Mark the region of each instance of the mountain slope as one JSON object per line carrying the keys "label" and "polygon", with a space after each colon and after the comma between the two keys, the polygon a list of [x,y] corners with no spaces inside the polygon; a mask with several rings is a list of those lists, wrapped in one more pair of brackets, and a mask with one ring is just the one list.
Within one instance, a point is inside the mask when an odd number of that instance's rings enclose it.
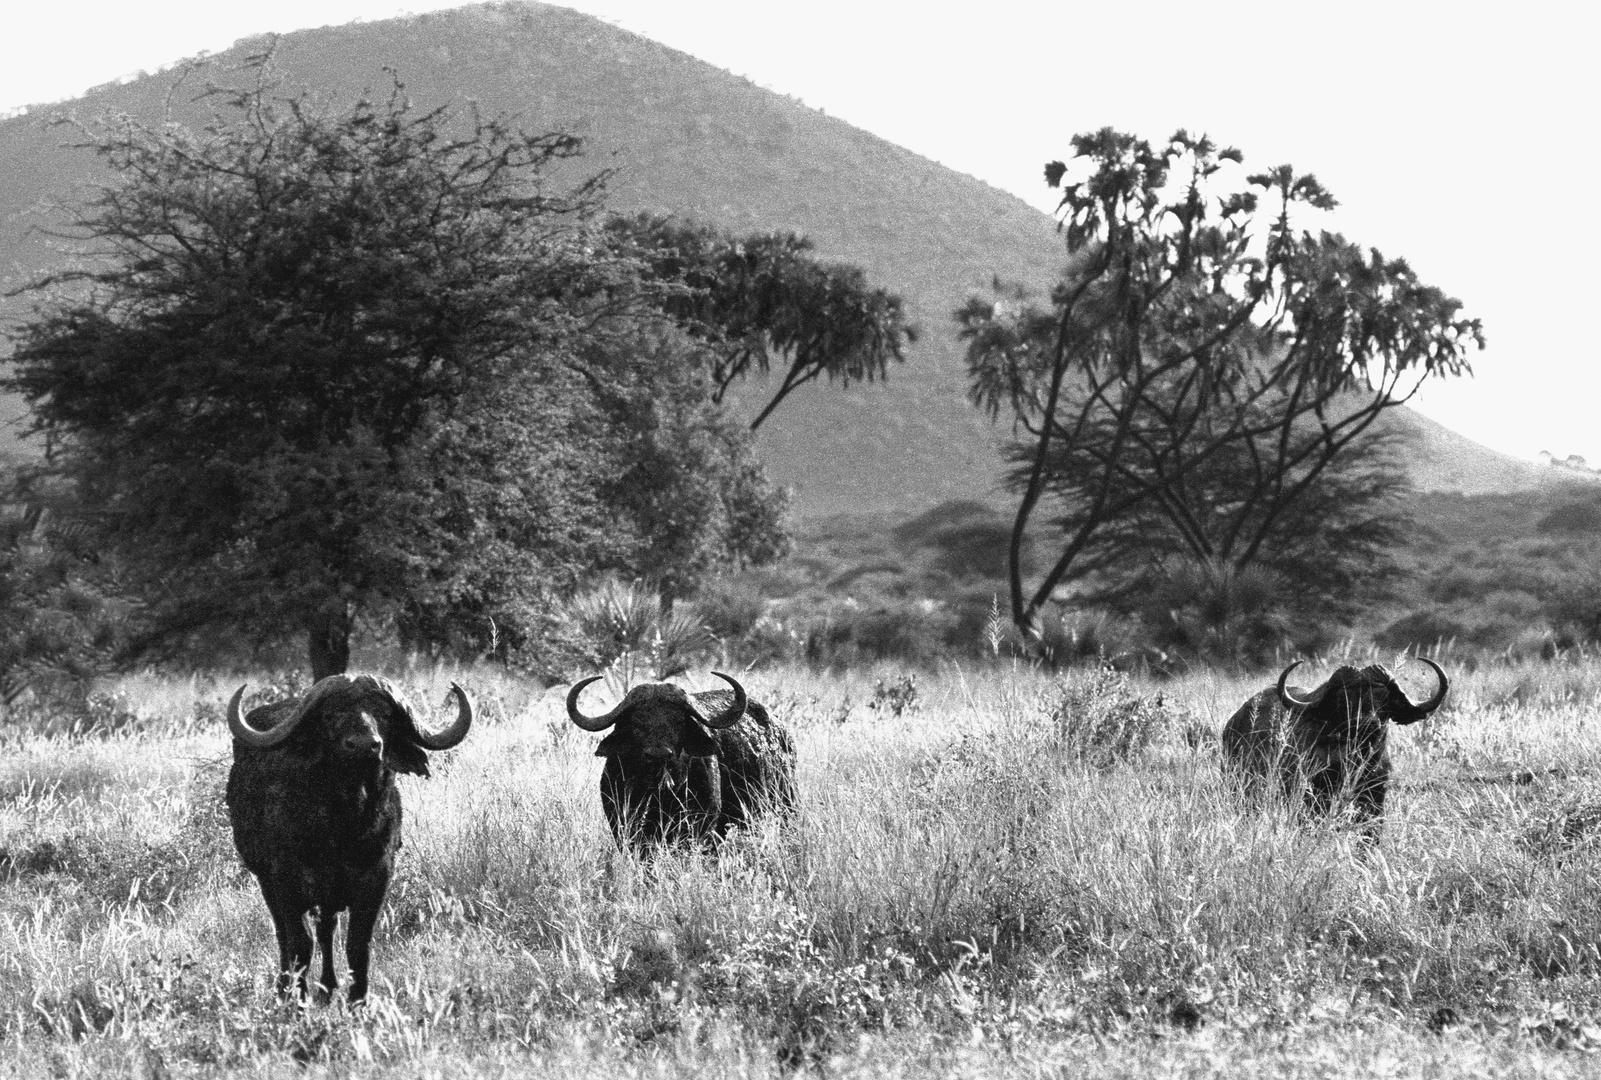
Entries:
{"label": "mountain slope", "polygon": [[[950,499],[998,497],[998,430],[966,403],[962,352],[951,330],[950,311],[997,276],[1043,287],[1052,278],[1060,247],[1050,218],[1014,197],[693,58],[574,11],[534,3],[473,7],[404,19],[299,32],[277,40],[276,60],[291,80],[341,102],[369,87],[383,93],[393,67],[419,104],[476,100],[485,112],[514,111],[529,128],[570,127],[589,140],[583,169],[615,168],[611,206],[697,216],[737,231],[791,229],[812,237],[822,258],[860,264],[873,282],[902,293],[924,336],[884,386],[808,388],[794,395],[762,429],[762,452],[775,478],[796,488],[796,509],[806,515],[865,509],[913,511]],[[41,205],[95,176],[96,166],[83,151],[65,148],[71,133],[31,114],[0,122],[0,284],[60,263],[62,255],[28,226],[42,222]],[[177,75],[171,72],[94,90],[69,107],[82,118],[123,110],[152,120],[160,116]],[[1515,462],[1462,439],[1450,452],[1464,461],[1419,472],[1438,478],[1461,472],[1499,476],[1517,488]],[[212,79],[266,44],[252,38],[214,59]],[[184,120],[201,116],[187,88],[171,94],[174,113]],[[206,76],[191,75],[185,87],[198,87]],[[19,314],[15,300],[1,314]]]}

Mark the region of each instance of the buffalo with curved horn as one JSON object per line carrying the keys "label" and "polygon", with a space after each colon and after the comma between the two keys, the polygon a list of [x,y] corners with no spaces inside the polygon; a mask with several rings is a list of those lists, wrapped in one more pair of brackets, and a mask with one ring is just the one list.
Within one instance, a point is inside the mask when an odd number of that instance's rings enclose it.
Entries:
{"label": "buffalo with curved horn", "polygon": [[1355,820],[1374,834],[1381,821],[1392,767],[1387,745],[1389,723],[1407,725],[1424,719],[1442,705],[1450,682],[1435,661],[1419,657],[1436,674],[1437,689],[1426,701],[1414,704],[1382,665],[1340,666],[1322,685],[1310,690],[1286,685],[1299,660],[1284,669],[1276,685],[1254,695],[1227,722],[1220,736],[1225,769],[1253,794],[1260,794],[1274,776],[1287,797],[1298,798],[1309,811],[1321,814],[1347,804]]}
{"label": "buffalo with curved horn", "polygon": [[581,692],[601,676],[592,676],[574,684],[566,697],[570,721],[587,732],[613,729],[597,746],[596,755],[606,759],[600,781],[602,807],[618,844],[644,850],[655,844],[725,836],[730,827],[747,822],[765,808],[787,813],[795,804],[795,749],[789,733],[729,675],[712,672],[732,689],[691,694],[669,683],[636,684],[616,706],[603,715],[588,717],[577,706]]}
{"label": "buffalo with curved horn", "polygon": [[457,716],[442,732],[424,732],[410,703],[391,682],[371,674],[322,678],[300,698],[260,706],[241,717],[242,685],[228,703],[228,725],[235,741],[226,797],[236,847],[245,866],[256,876],[272,918],[279,949],[279,992],[303,994],[313,949],[305,917],[312,915],[323,963],[317,994],[324,999],[337,987],[331,948],[338,911],[348,908],[347,955],[350,967],[349,1001],[358,1003],[367,994],[371,938],[401,842],[402,805],[395,774],[429,775],[427,751],[444,751],[461,743],[473,725],[474,705],[471,696],[457,683],[450,687],[458,702]]}

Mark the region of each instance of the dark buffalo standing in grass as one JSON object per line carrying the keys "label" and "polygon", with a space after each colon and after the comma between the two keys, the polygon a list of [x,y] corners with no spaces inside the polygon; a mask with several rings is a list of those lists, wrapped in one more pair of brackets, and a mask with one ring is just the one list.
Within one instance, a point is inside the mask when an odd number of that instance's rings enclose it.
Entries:
{"label": "dark buffalo standing in grass", "polygon": [[1424,719],[1443,703],[1448,687],[1447,675],[1431,660],[1419,658],[1435,672],[1438,688],[1425,702],[1413,704],[1384,667],[1376,664],[1359,669],[1342,665],[1321,685],[1311,690],[1286,685],[1298,661],[1285,668],[1276,685],[1254,695],[1226,722],[1221,737],[1225,769],[1258,796],[1275,777],[1287,798],[1298,799],[1310,812],[1322,814],[1347,805],[1354,819],[1374,834],[1381,822],[1391,769],[1387,745],[1389,723],[1407,725]]}
{"label": "dark buffalo standing in grass", "polygon": [[351,970],[349,1000],[357,1003],[367,994],[371,937],[401,843],[402,805],[395,774],[429,775],[427,751],[449,750],[465,738],[475,717],[472,699],[459,685],[451,684],[459,705],[456,719],[437,735],[423,731],[410,704],[388,680],[369,675],[320,679],[303,697],[257,707],[241,718],[242,685],[227,709],[234,758],[225,793],[236,846],[244,864],[257,877],[273,921],[279,949],[279,992],[303,994],[313,948],[305,917],[312,915],[323,962],[318,994],[324,998],[337,987],[331,948],[338,911],[348,908],[347,954]]}
{"label": "dark buffalo standing in grass", "polygon": [[610,712],[594,717],[585,716],[578,707],[579,694],[599,675],[574,683],[566,699],[570,721],[589,732],[613,729],[599,744],[595,754],[606,759],[600,782],[603,810],[619,845],[644,850],[661,843],[690,842],[725,836],[730,827],[748,822],[765,809],[788,813],[795,805],[795,749],[788,730],[770,718],[764,706],[748,700],[745,689],[733,677],[714,671],[732,690],[691,693],[667,682],[636,685]]}

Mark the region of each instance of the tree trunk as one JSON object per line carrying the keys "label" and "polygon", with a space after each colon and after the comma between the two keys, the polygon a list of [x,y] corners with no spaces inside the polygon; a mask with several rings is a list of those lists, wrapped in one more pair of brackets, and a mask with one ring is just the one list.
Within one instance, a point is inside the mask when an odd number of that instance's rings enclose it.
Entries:
{"label": "tree trunk", "polygon": [[343,601],[330,601],[312,614],[307,625],[310,662],[314,681],[346,672],[349,662],[349,641],[352,625],[349,608]]}

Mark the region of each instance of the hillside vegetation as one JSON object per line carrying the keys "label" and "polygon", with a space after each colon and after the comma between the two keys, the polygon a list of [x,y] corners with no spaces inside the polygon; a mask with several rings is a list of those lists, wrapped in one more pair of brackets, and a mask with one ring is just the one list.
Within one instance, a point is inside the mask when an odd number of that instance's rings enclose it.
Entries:
{"label": "hillside vegetation", "polygon": [[[1009,515],[981,502],[956,499],[909,518],[883,514],[838,515],[801,522],[792,559],[778,568],[741,575],[708,588],[702,606],[720,636],[743,657],[793,659],[836,668],[888,658],[931,667],[950,657],[979,658],[1014,647],[1004,615]],[[1469,665],[1504,657],[1549,657],[1565,651],[1594,652],[1601,636],[1601,494],[1590,485],[1555,485],[1521,494],[1422,493],[1408,500],[1404,540],[1396,553],[1400,571],[1384,599],[1350,623],[1318,627],[1326,644],[1375,642],[1387,649],[1416,648]],[[1066,606],[1053,611],[1045,626],[1058,661],[1106,660],[1173,671],[1195,661],[1195,656],[1165,657],[1148,649],[1149,629],[1115,617]],[[1043,534],[1026,553],[1025,569],[1050,549]]]}
{"label": "hillside vegetation", "polygon": [[413,672],[404,681],[420,700],[439,701],[450,678],[467,682],[485,703],[483,723],[424,780],[404,779],[407,841],[376,938],[373,998],[360,1016],[336,1004],[297,1011],[274,1002],[272,930],[256,886],[234,857],[220,797],[228,753],[221,699],[240,680],[131,678],[111,686],[94,716],[40,719],[100,725],[89,737],[8,731],[0,781],[0,1017],[10,1076],[277,1076],[782,1076],[799,1067],[831,1076],[1371,1076],[1586,1076],[1601,1045],[1601,876],[1595,854],[1601,747],[1590,713],[1601,668],[1585,664],[1458,672],[1444,710],[1393,738],[1398,780],[1381,843],[1369,850],[1337,823],[1303,821],[1281,807],[1246,812],[1221,780],[1212,733],[1260,682],[1200,674],[1155,689],[1107,673],[1055,678],[1005,665],[951,668],[893,707],[891,668],[831,679],[784,667],[751,674],[747,683],[799,736],[801,809],[796,821],[739,837],[716,859],[664,857],[648,866],[613,848],[597,798],[593,741],[564,720],[560,700],[492,671]]}
{"label": "hillside vegetation", "polygon": [[[1053,279],[1061,248],[1050,218],[1011,196],[700,61],[571,10],[537,4],[485,5],[404,19],[299,32],[276,40],[277,61],[292,79],[342,101],[389,82],[383,68],[394,67],[419,103],[475,100],[487,112],[510,111],[533,129],[568,125],[589,140],[590,153],[578,169],[615,168],[613,208],[690,215],[735,231],[796,230],[815,240],[820,257],[861,265],[872,283],[902,294],[924,335],[885,385],[808,388],[795,396],[762,431],[762,451],[775,478],[797,490],[796,510],[811,517],[874,508],[908,515],[952,499],[1001,502],[996,444],[1007,432],[989,426],[966,401],[965,364],[954,337],[950,314],[969,294],[986,292],[994,276],[1043,288]],[[267,45],[266,38],[241,42],[175,90],[176,70],[94,90],[76,102],[0,121],[0,283],[13,284],[62,260],[59,242],[30,228],[55,222],[46,205],[71,198],[98,175],[86,154],[69,148],[73,132],[45,122],[59,110],[87,119],[118,110],[156,119],[170,102],[174,116],[191,121],[204,114],[190,101],[201,86]],[[1417,431],[1412,472],[1427,488],[1473,492],[1524,489],[1545,475],[1537,467],[1500,456],[1409,414],[1399,422]],[[1041,162],[1064,148],[1041,143]],[[22,313],[15,299],[0,314]]]}

